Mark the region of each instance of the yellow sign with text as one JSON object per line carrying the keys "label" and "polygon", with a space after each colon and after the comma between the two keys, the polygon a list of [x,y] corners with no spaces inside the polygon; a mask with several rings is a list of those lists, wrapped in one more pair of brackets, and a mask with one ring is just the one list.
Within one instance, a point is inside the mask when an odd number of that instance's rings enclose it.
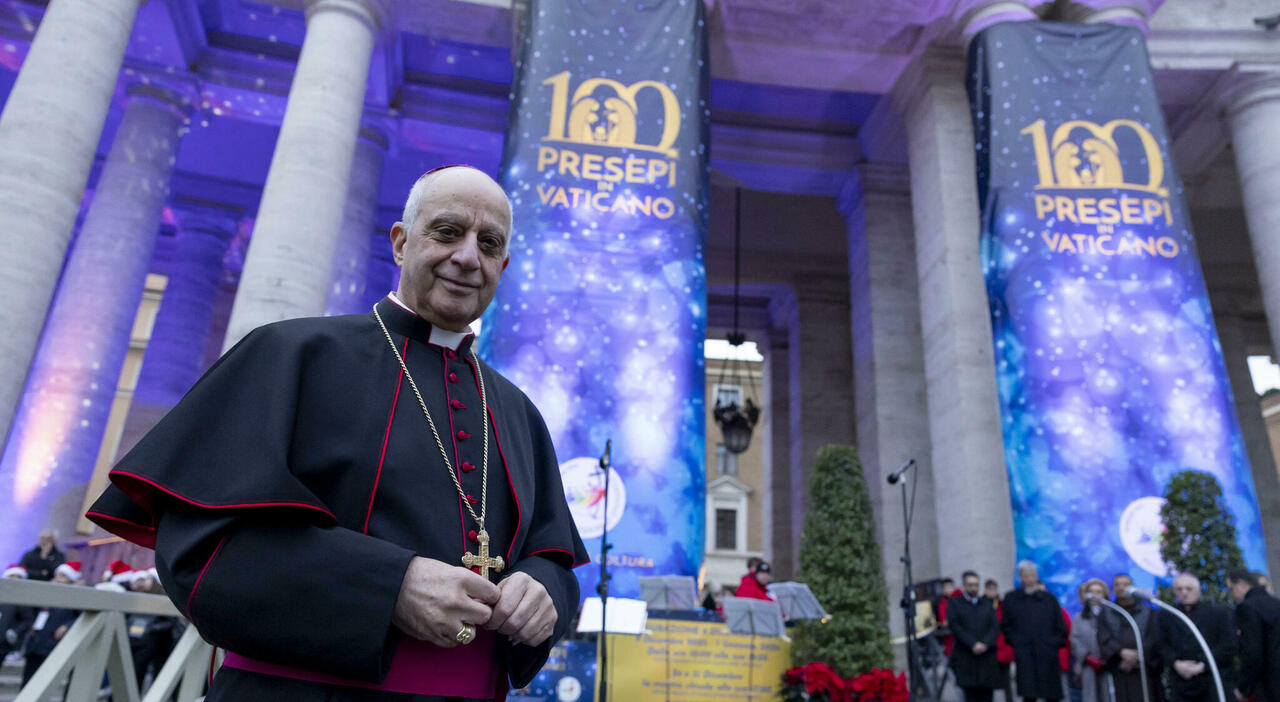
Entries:
{"label": "yellow sign with text", "polygon": [[776,696],[784,672],[791,667],[789,640],[770,637],[755,637],[732,634],[725,623],[651,619],[648,623],[649,634],[644,637],[609,635],[609,678],[611,682],[610,698],[639,702],[680,702],[739,701],[751,698],[767,700]]}
{"label": "yellow sign with text", "polygon": [[[643,80],[627,85],[608,78],[594,77],[583,81],[572,90],[572,76],[567,70],[542,81],[552,90],[548,129],[537,152],[536,171],[554,175],[536,185],[541,204],[552,208],[668,219],[676,213],[676,204],[662,193],[635,194],[630,186],[650,186],[666,190],[677,185],[677,141],[682,120],[679,102],[671,87],[655,80]],[[638,142],[638,131],[644,119],[662,127],[656,143]],[[661,100],[661,109],[643,110],[639,96],[652,94]],[[644,106],[658,107],[649,101]]]}
{"label": "yellow sign with text", "polygon": [[[1076,119],[1060,123],[1050,136],[1045,120],[1039,119],[1023,128],[1020,133],[1032,137],[1038,179],[1033,196],[1035,216],[1042,224],[1041,241],[1056,253],[1114,256],[1150,256],[1173,258],[1182,251],[1176,238],[1135,231],[1134,227],[1172,228],[1174,220],[1168,189],[1164,183],[1165,166],[1159,146],[1147,127],[1131,119],[1118,119],[1102,124]],[[1145,164],[1146,182],[1132,182],[1126,175],[1117,134],[1122,130],[1135,136],[1142,153],[1127,154],[1130,162]]]}

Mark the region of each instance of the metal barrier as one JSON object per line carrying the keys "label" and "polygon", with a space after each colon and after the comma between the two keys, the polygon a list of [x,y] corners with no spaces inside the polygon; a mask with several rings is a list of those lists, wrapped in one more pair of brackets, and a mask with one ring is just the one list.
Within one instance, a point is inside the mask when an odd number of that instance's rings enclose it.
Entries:
{"label": "metal barrier", "polygon": [[89,587],[0,578],[0,604],[77,610],[82,612],[33,676],[17,695],[14,702],[43,702],[50,699],[61,681],[70,673],[70,681],[64,698],[66,702],[95,702],[105,671],[114,702],[164,702],[177,690],[177,702],[194,702],[202,693],[209,672],[213,648],[202,639],[194,626],[188,626],[145,695],[140,698],[125,620],[126,613],[182,617],[166,596],[99,590]]}

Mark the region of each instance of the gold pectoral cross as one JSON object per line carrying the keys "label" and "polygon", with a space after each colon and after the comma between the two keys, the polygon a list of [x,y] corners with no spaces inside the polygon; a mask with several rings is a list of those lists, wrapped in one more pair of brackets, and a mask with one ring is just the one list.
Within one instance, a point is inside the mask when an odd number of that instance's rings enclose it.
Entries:
{"label": "gold pectoral cross", "polygon": [[488,580],[490,567],[496,572],[501,572],[505,565],[503,558],[499,556],[489,557],[489,550],[490,537],[485,530],[480,530],[477,537],[479,544],[479,555],[474,555],[468,551],[462,556],[462,562],[465,567],[472,568],[479,568],[479,574]]}

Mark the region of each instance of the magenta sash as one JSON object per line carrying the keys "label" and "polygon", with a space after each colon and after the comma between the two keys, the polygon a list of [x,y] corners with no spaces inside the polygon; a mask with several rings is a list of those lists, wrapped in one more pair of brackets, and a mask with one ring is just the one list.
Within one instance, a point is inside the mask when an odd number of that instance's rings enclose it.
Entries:
{"label": "magenta sash", "polygon": [[495,653],[495,635],[490,631],[478,627],[475,640],[467,646],[444,648],[403,635],[393,656],[389,672],[380,684],[346,679],[314,671],[260,661],[229,651],[222,665],[251,672],[333,685],[414,694],[493,699],[496,695],[499,671]]}

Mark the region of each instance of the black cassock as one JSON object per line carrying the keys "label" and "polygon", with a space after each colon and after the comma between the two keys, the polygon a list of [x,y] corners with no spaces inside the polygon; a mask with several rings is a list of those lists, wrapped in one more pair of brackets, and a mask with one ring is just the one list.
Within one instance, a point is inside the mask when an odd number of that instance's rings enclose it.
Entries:
{"label": "black cassock", "polygon": [[[289,320],[256,329],[222,357],[167,416],[124,457],[110,474],[112,484],[87,514],[102,527],[156,551],[157,566],[167,594],[210,643],[250,659],[371,683],[382,681],[402,637],[391,621],[404,572],[415,554],[460,566],[463,552],[477,553],[476,524],[465,508],[418,401],[373,314]],[[514,385],[481,362],[489,410],[487,518],[491,552],[508,563],[501,575],[523,570],[546,587],[559,615],[552,639],[533,649],[481,633],[469,652],[490,648],[494,671],[505,671],[513,687],[524,686],[544,663],[552,644],[564,635],[578,605],[579,587],[570,569],[588,560],[568,510],[550,437],[538,410]],[[437,329],[386,297],[377,306],[426,403],[467,497],[481,511],[484,435],[480,384],[470,350],[473,339]],[[414,699],[413,695],[340,689],[336,698],[324,684],[222,668],[209,699],[232,699],[219,693],[219,679],[236,699]],[[498,697],[508,681],[495,680]]]}
{"label": "black cassock", "polygon": [[[994,689],[1002,686],[996,648],[1000,630],[1000,625],[994,605],[988,597],[980,597],[975,604],[961,594],[951,597],[946,608],[947,624],[955,639],[950,661],[958,686],[964,688],[981,688]],[[987,651],[980,655],[975,655],[971,650],[978,641],[987,645]]]}
{"label": "black cassock", "polygon": [[1004,599],[1002,628],[1007,642],[1014,648],[1017,677],[1017,694],[1022,698],[1061,699],[1063,694],[1058,650],[1067,644],[1068,633],[1059,602],[1053,594],[1042,589],[1030,594],[1018,589],[1009,592]]}
{"label": "black cassock", "polygon": [[[1158,614],[1158,649],[1160,662],[1167,669],[1171,698],[1176,702],[1194,702],[1198,700],[1217,702],[1218,696],[1204,652],[1195,636],[1183,621],[1168,612],[1162,611]],[[1201,601],[1189,609],[1180,607],[1196,627],[1208,645],[1217,664],[1228,700],[1232,699],[1234,684],[1233,664],[1236,652],[1236,636],[1229,611],[1214,603]],[[1206,663],[1205,672],[1189,679],[1182,678],[1173,667],[1179,659]]]}

